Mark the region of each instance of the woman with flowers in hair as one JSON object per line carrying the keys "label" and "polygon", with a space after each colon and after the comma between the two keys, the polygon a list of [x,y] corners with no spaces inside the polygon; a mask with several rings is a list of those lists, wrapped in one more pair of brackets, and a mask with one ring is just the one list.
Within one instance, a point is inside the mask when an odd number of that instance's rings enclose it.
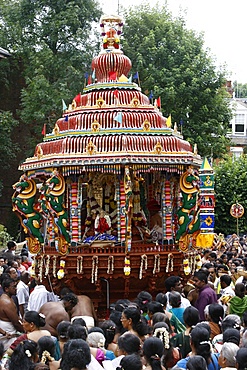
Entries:
{"label": "woman with flowers in hair", "polygon": [[160,339],[163,344],[164,348],[164,354],[162,358],[162,363],[166,369],[172,368],[177,362],[181,357],[178,348],[174,348],[170,341],[169,328],[166,323],[162,322],[155,324],[153,328],[153,337],[156,337]]}
{"label": "woman with flowers in hair", "polygon": [[14,350],[10,359],[8,365],[9,370],[26,370],[30,368],[32,364],[38,361],[37,347],[37,343],[31,340],[24,340],[24,341],[17,345],[17,346]]}
{"label": "woman with flowers in hair", "polygon": [[40,328],[45,326],[45,316],[42,314],[35,311],[27,311],[24,316],[23,321],[23,327],[26,333],[22,335],[15,340],[7,351],[7,353],[10,357],[13,352],[13,351],[19,343],[20,343],[24,340],[31,340],[37,343],[40,338],[44,336],[51,336],[50,332],[46,330],[40,329]]}
{"label": "woman with flowers in hair", "polygon": [[155,337],[148,337],[143,344],[143,351],[144,359],[146,363],[145,370],[165,370],[161,363],[161,359],[164,353],[164,347],[163,343],[159,338]]}
{"label": "woman with flowers in hair", "polygon": [[190,334],[191,337],[190,342],[191,350],[192,350],[189,356],[178,361],[176,365],[176,367],[183,368],[181,369],[186,369],[186,366],[190,356],[199,355],[203,357],[206,361],[208,370],[219,370],[220,368],[218,364],[218,359],[217,355],[213,353],[211,344],[210,339],[210,334],[208,330],[202,326],[200,326],[199,325],[192,329],[192,330]]}

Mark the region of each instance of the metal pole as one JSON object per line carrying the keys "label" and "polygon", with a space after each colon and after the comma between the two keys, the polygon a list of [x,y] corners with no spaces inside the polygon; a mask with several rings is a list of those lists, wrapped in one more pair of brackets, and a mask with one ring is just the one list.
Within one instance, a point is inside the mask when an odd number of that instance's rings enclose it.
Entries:
{"label": "metal pole", "polygon": [[110,296],[109,285],[109,281],[106,279],[102,277],[101,276],[100,280],[106,282],[106,293],[107,297],[106,298],[107,314],[107,316],[106,314],[108,320],[110,313]]}

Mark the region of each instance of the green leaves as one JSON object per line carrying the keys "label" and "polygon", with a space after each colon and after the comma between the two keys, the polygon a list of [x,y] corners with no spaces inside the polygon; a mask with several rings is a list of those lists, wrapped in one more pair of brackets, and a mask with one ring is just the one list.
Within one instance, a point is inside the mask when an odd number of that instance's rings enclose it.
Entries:
{"label": "green leaves", "polygon": [[222,232],[225,234],[229,234],[236,233],[236,220],[230,214],[231,205],[237,202],[241,203],[245,209],[243,217],[238,220],[240,234],[246,232],[247,213],[247,189],[246,185],[247,181],[247,156],[242,156],[238,159],[228,156],[215,167],[215,190],[216,196],[215,219],[215,232]]}
{"label": "green leaves", "polygon": [[224,72],[217,72],[212,58],[205,49],[202,35],[198,35],[193,31],[185,28],[185,21],[181,18],[173,19],[166,6],[152,8],[147,5],[135,7],[126,13],[126,25],[124,29],[125,38],[123,44],[125,54],[129,56],[133,64],[133,72],[138,69],[142,90],[154,91],[154,98],[161,96],[163,115],[168,116],[171,112],[173,124],[183,119],[183,136],[193,144],[197,142],[199,154],[207,157],[212,152],[214,157],[222,157],[229,142],[226,136],[228,124],[231,118],[231,110],[229,106],[228,97],[224,87],[225,79]]}

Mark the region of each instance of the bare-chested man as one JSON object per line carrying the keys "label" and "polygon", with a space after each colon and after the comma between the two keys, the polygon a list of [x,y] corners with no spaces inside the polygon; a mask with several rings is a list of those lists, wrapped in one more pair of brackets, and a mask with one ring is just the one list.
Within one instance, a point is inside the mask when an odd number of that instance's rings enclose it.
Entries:
{"label": "bare-chested man", "polygon": [[71,312],[73,308],[78,302],[76,295],[70,293],[65,296],[64,296],[60,302],[48,302],[42,305],[39,311],[41,313],[45,315],[45,319],[46,323],[45,327],[43,329],[50,331],[51,335],[56,336],[57,336],[57,332],[56,329],[58,325],[61,321],[70,321],[71,319]]}
{"label": "bare-chested man", "polygon": [[[9,337],[12,335],[17,333],[17,331],[22,332],[24,331],[20,319],[19,315],[18,315],[16,306],[14,302],[11,297],[11,296],[16,294],[16,281],[10,278],[5,278],[2,283],[3,293],[0,298],[0,327],[6,332],[6,336]],[[11,338],[7,338],[1,341],[4,344],[4,348],[7,349],[16,338],[12,337]]]}
{"label": "bare-chested man", "polygon": [[[84,295],[78,295],[77,298],[78,298],[78,302],[76,306],[75,305],[71,311],[71,322],[76,319],[78,318],[82,318],[86,323],[86,325],[88,329],[93,327],[97,325],[97,317],[93,304],[91,300],[88,296]],[[70,288],[66,287],[65,287],[61,290],[60,295],[62,299],[66,294],[71,293],[73,293]]]}

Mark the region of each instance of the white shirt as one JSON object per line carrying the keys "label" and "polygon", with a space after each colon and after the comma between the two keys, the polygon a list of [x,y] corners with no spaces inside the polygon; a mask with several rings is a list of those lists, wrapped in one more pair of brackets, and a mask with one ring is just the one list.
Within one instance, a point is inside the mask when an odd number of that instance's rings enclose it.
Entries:
{"label": "white shirt", "polygon": [[28,307],[27,306],[28,311],[32,311],[31,310],[39,312],[40,309],[43,304],[47,303],[48,299],[48,292],[45,287],[44,285],[37,285],[31,293],[29,298]]}
{"label": "white shirt", "polygon": [[29,289],[28,285],[26,285],[23,281],[19,281],[19,283],[17,285],[17,291],[16,296],[17,294],[18,301],[20,305],[24,305],[24,312],[26,312],[29,300]]}

